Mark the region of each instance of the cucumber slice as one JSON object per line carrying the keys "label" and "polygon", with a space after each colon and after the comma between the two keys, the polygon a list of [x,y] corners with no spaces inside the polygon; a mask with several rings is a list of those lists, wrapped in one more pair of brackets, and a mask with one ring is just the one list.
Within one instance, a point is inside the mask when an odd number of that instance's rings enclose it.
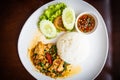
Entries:
{"label": "cucumber slice", "polygon": [[48,38],[54,38],[56,36],[57,32],[57,31],[54,25],[51,21],[47,20],[43,20],[40,22],[40,26],[39,26],[42,33]]}
{"label": "cucumber slice", "polygon": [[75,18],[75,13],[73,9],[68,7],[64,9],[62,14],[62,18],[64,26],[67,30],[72,30],[74,28]]}

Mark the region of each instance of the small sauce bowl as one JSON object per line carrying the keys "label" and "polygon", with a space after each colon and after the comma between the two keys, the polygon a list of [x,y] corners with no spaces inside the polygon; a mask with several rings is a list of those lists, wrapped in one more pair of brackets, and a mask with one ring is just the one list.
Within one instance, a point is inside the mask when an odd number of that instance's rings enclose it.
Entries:
{"label": "small sauce bowl", "polygon": [[87,34],[94,32],[98,24],[98,21],[96,17],[93,13],[87,12],[82,12],[84,13],[79,14],[76,20],[75,25],[76,30],[79,32]]}

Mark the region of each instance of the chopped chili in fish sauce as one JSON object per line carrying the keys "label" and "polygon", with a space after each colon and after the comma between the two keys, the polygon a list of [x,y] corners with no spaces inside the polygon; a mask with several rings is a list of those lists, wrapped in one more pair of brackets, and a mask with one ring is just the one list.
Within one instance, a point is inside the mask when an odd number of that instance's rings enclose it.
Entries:
{"label": "chopped chili in fish sauce", "polygon": [[90,32],[94,29],[95,25],[95,19],[89,14],[86,14],[82,15],[82,16],[78,18],[77,25],[78,29],[83,32],[85,33]]}

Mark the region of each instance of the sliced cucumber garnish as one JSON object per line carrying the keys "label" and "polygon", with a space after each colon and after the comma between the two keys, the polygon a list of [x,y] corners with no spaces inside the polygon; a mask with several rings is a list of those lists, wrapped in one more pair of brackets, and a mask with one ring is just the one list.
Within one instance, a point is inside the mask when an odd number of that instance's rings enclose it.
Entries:
{"label": "sliced cucumber garnish", "polygon": [[40,26],[39,26],[42,33],[48,38],[54,38],[56,36],[57,32],[57,31],[54,25],[51,21],[47,20],[43,20],[40,22]]}
{"label": "sliced cucumber garnish", "polygon": [[62,18],[64,26],[67,30],[72,30],[74,28],[75,18],[75,13],[73,9],[68,7],[64,9],[62,14]]}

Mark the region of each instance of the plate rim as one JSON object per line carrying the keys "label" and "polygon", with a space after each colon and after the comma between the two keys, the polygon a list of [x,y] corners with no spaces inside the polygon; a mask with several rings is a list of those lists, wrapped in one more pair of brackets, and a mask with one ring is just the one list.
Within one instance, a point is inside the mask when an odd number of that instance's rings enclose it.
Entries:
{"label": "plate rim", "polygon": [[[26,66],[23,61],[20,55],[19,49],[20,45],[19,47],[20,43],[20,40],[24,27],[34,13],[38,11],[41,7],[45,7],[47,5],[51,4],[55,2],[58,2],[60,0],[56,1],[58,0],[53,0],[55,1],[51,1],[46,3],[39,7],[34,11],[33,10],[33,14],[32,12],[31,14],[24,23],[20,32],[19,35],[17,43],[17,47],[18,55],[20,59],[20,61],[28,73],[36,79],[37,79],[26,67]],[[105,59],[100,70],[99,71],[93,79],[93,80],[100,74],[104,67],[107,59],[109,48],[109,39],[107,27],[103,18],[97,9],[94,7],[89,3],[85,1],[81,0],[81,1],[90,6],[94,9],[95,9],[95,10],[101,19],[103,23],[105,30],[105,35],[106,33],[105,37],[106,35],[106,40],[107,44],[106,49],[107,49],[105,54],[106,54],[104,59]]]}

